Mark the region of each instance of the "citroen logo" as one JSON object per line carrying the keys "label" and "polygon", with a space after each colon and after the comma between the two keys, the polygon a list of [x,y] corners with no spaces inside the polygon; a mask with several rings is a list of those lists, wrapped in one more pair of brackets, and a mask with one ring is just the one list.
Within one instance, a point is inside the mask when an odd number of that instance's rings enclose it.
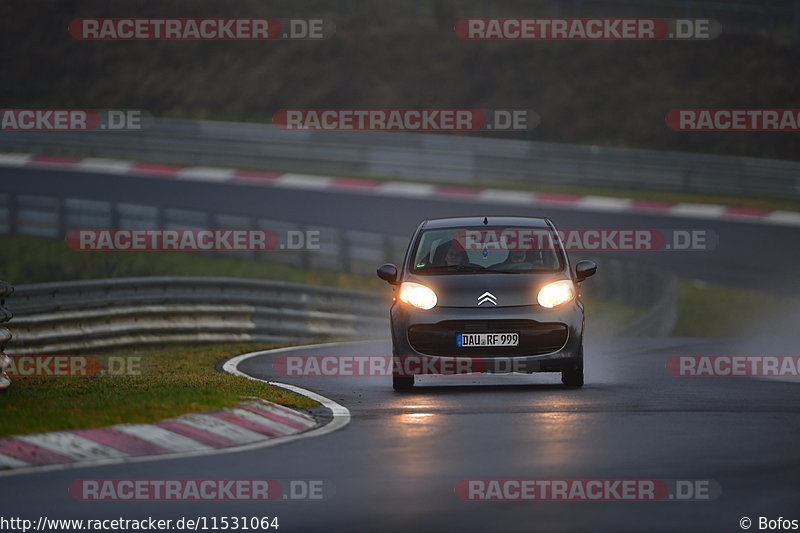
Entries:
{"label": "citroen logo", "polygon": [[487,291],[480,296],[478,298],[478,304],[479,306],[487,302],[493,304],[491,305],[496,305],[496,297],[491,293]]}

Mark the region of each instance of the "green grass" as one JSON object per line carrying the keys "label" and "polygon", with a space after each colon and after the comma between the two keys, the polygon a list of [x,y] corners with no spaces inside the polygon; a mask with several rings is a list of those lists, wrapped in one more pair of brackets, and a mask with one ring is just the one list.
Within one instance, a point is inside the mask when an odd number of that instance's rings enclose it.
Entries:
{"label": "green grass", "polygon": [[800,302],[788,298],[784,298],[748,290],[737,289],[704,283],[683,280],[678,283],[678,320],[672,336],[699,337],[736,337],[741,338],[755,336],[785,336],[787,332],[796,333],[798,316],[800,316]]}
{"label": "green grass", "polygon": [[187,413],[221,409],[235,405],[245,396],[257,397],[290,407],[307,408],[316,407],[318,403],[303,396],[259,382],[220,372],[214,367],[223,360],[239,354],[274,347],[265,345],[236,344],[201,347],[177,347],[155,351],[116,353],[133,357],[141,357],[140,375],[99,375],[88,377],[14,377],[12,387],[0,398],[0,436],[72,429],[100,427],[122,423],[149,423]]}
{"label": "green grass", "polygon": [[604,336],[618,334],[624,335],[626,325],[637,317],[643,311],[636,307],[618,302],[610,301],[588,299],[584,299],[585,303],[586,324],[587,330],[593,334],[598,334]]}

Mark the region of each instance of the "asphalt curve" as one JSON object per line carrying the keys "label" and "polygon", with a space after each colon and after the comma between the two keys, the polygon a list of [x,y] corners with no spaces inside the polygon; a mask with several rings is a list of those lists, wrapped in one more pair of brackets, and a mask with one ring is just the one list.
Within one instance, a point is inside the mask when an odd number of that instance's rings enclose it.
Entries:
{"label": "asphalt curve", "polygon": [[[66,518],[260,516],[280,516],[281,531],[738,531],[740,517],[792,517],[800,494],[800,460],[795,437],[800,434],[800,387],[791,382],[738,378],[674,378],[664,368],[668,356],[699,354],[796,353],[796,343],[771,340],[605,339],[590,335],[586,342],[587,385],[578,391],[561,388],[555,375],[423,378],[417,391],[407,394],[393,393],[387,377],[286,378],[282,380],[322,393],[350,409],[353,420],[342,431],[267,449],[216,456],[67,470],[0,478],[0,504],[3,516]],[[3,191],[110,200],[209,210],[408,235],[421,218],[481,212],[549,216],[561,227],[706,228],[719,234],[719,246],[710,252],[650,252],[637,258],[665,265],[683,276],[776,292],[800,293],[793,269],[798,260],[797,229],[707,220],[683,220],[670,217],[480,204],[473,201],[449,201],[177,181],[27,169],[0,169]],[[651,479],[714,480],[723,492],[710,501],[615,502],[475,502],[459,500],[454,490],[460,479]],[[194,478],[320,480],[333,489],[323,501],[229,502],[79,502],[69,496],[68,487],[75,479],[190,479]],[[374,341],[296,350],[299,354],[380,355],[389,353],[388,341]],[[240,369],[259,377],[273,377],[272,355],[243,362]]]}
{"label": "asphalt curve", "polygon": [[[742,516],[790,516],[800,496],[800,465],[794,436],[800,431],[800,390],[795,383],[739,378],[676,378],[664,370],[667,357],[679,353],[728,353],[735,348],[720,341],[587,339],[587,385],[581,390],[563,389],[553,374],[525,376],[420,377],[414,393],[394,393],[387,377],[285,378],[289,382],[320,392],[351,409],[352,423],[335,433],[268,449],[217,456],[59,471],[0,479],[0,500],[8,514],[28,517],[133,518],[151,516],[176,519],[182,516],[279,516],[282,531],[735,531]],[[455,484],[464,479],[656,479],[715,480],[723,492],[709,501],[616,502],[463,501],[455,495]],[[329,488],[323,501],[227,502],[188,503],[166,502],[77,502],[66,493],[75,479],[131,479],[247,479],[320,480]],[[303,355],[374,355],[387,353],[389,342],[373,341],[294,350]],[[264,355],[241,363],[240,369],[257,377],[272,376],[274,356]]]}

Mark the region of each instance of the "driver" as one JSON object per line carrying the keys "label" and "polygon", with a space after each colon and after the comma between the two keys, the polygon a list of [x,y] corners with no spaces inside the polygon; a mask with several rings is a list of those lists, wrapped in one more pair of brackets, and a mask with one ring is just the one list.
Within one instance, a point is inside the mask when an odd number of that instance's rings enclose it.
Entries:
{"label": "driver", "polygon": [[434,254],[433,263],[434,266],[459,266],[468,264],[469,260],[466,251],[462,249],[454,239],[438,246]]}

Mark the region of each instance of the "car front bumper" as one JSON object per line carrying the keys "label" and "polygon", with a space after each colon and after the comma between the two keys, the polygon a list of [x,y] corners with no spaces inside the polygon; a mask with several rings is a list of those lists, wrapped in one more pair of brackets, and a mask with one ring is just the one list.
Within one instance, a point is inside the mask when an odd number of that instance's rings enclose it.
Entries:
{"label": "car front bumper", "polygon": [[[582,357],[582,340],[584,324],[584,312],[582,304],[577,300],[556,309],[547,309],[537,305],[510,307],[436,308],[427,311],[419,310],[403,303],[395,303],[390,310],[395,375],[422,374],[535,372],[560,372],[576,369]],[[555,331],[556,327],[564,329],[563,342],[559,341],[557,348],[553,343],[551,335],[521,337],[519,349],[509,349],[488,347],[468,349],[457,348],[454,332],[450,345],[443,350],[440,345],[435,349],[420,348],[420,342],[412,339],[409,333],[424,328],[445,331],[467,328],[468,331],[515,331],[515,324],[524,324],[532,326],[531,330],[544,328]]]}

